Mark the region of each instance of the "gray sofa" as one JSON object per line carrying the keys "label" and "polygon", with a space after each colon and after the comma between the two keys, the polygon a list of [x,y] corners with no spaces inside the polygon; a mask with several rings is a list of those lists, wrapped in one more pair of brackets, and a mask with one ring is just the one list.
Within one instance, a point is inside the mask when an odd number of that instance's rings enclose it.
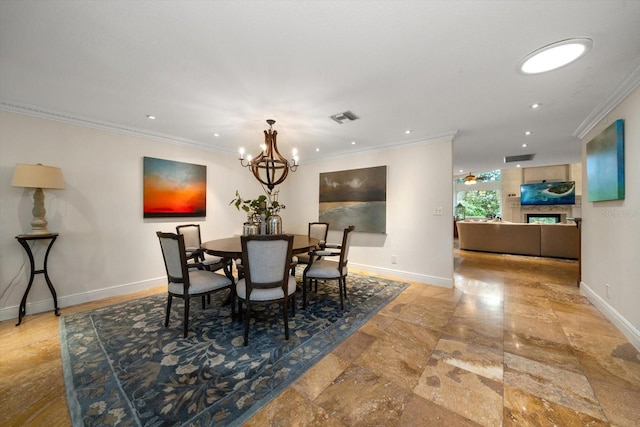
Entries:
{"label": "gray sofa", "polygon": [[478,222],[474,221],[458,221],[456,224],[458,232],[460,249],[499,253],[574,259],[579,259],[579,231],[574,224],[537,224],[511,223],[495,221]]}

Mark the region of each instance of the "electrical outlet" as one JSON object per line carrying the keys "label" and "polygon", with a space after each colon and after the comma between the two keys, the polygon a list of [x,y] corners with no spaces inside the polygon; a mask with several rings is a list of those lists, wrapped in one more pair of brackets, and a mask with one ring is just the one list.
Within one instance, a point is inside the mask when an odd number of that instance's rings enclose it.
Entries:
{"label": "electrical outlet", "polygon": [[436,216],[442,216],[443,214],[443,207],[441,206],[439,206],[434,208],[434,212],[433,215]]}
{"label": "electrical outlet", "polygon": [[392,255],[391,258],[391,263],[393,264],[397,264],[397,257],[396,255]]}
{"label": "electrical outlet", "polygon": [[609,294],[610,288],[610,286],[607,282],[606,287],[606,294],[607,298],[610,298],[610,292]]}

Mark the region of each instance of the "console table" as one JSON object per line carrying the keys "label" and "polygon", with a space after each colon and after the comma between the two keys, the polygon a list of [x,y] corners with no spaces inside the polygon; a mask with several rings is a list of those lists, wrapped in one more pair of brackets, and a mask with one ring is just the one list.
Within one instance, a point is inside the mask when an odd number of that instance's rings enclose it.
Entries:
{"label": "console table", "polygon": [[[28,285],[20,303],[19,312],[19,316],[17,326],[21,324],[22,319],[25,315],[26,309],[26,303],[27,297],[33,283],[34,277],[37,274],[44,274],[46,282],[53,298],[56,316],[60,316],[56,293],[47,271],[47,264],[49,253],[59,234],[60,233],[48,233],[46,234],[27,234],[19,235],[15,237],[25,250],[30,262],[30,277]],[[31,241],[37,241],[40,240],[50,240],[44,257],[43,268],[39,270],[35,270],[35,266],[33,254],[28,242]]]}

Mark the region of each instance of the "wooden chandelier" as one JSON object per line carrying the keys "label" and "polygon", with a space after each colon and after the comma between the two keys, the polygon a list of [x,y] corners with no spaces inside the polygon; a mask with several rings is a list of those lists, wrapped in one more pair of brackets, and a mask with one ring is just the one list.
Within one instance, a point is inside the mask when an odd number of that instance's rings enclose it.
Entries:
{"label": "wooden chandelier", "polygon": [[252,159],[250,155],[245,163],[244,156],[244,149],[240,149],[240,162],[243,167],[249,167],[256,179],[271,190],[277,185],[281,184],[287,178],[289,171],[296,172],[298,165],[298,158],[295,154],[294,149],[294,157],[291,161],[282,156],[277,149],[277,131],[273,130],[273,125],[276,121],[270,119],[266,121],[269,125],[269,129],[264,131],[265,137],[265,143],[262,151],[257,157]]}

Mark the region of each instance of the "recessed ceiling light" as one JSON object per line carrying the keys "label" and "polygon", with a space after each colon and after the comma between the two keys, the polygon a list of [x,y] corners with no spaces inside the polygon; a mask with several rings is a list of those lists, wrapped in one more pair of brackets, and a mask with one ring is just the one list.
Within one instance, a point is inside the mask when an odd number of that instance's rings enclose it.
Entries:
{"label": "recessed ceiling light", "polygon": [[523,133],[527,136],[531,135],[533,133],[530,131],[526,131]]}
{"label": "recessed ceiling light", "polygon": [[152,115],[146,115],[147,118],[151,120],[155,120],[156,118],[156,116]]}
{"label": "recessed ceiling light", "polygon": [[586,38],[575,38],[561,41],[545,46],[529,54],[517,64],[517,70],[525,74],[536,74],[545,72],[560,68],[578,59],[586,54],[591,48],[593,44],[593,40]]}
{"label": "recessed ceiling light", "polygon": [[524,143],[522,145],[523,148],[527,147],[527,145],[528,144]]}
{"label": "recessed ceiling light", "polygon": [[218,137],[221,136],[217,133],[214,133],[213,135],[214,137]]}
{"label": "recessed ceiling light", "polygon": [[519,164],[517,164],[516,167],[519,168],[522,166]]}
{"label": "recessed ceiling light", "polygon": [[536,110],[534,109],[538,109],[543,105],[539,103],[535,103],[530,105],[530,108]]}
{"label": "recessed ceiling light", "polygon": [[356,145],[356,141],[351,141],[352,146],[353,145]]}
{"label": "recessed ceiling light", "polygon": [[461,169],[460,168],[459,173],[463,173],[464,171],[465,170]]}
{"label": "recessed ceiling light", "polygon": [[405,134],[410,134],[412,131],[410,129],[406,129],[408,130],[405,130]]}
{"label": "recessed ceiling light", "polygon": [[315,151],[318,152],[321,150],[318,148],[317,147]]}

